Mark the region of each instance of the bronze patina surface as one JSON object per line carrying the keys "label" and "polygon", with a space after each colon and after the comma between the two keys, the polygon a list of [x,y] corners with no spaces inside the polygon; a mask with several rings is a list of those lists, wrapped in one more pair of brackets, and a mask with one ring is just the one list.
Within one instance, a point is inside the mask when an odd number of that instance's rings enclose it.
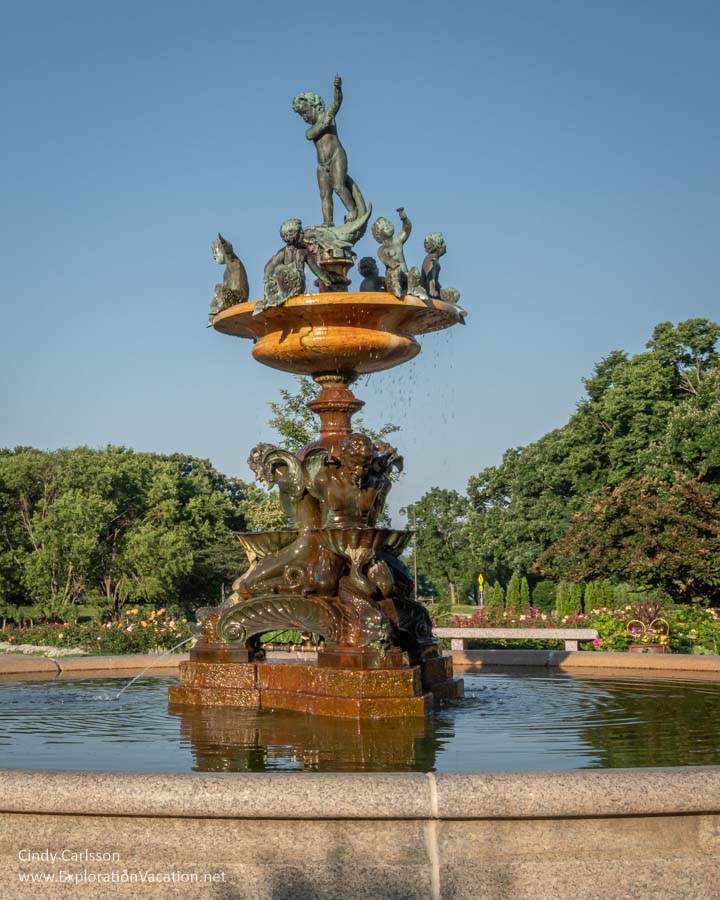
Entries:
{"label": "bronze patina surface", "polygon": [[[181,685],[170,690],[173,703],[290,709],[318,715],[363,718],[425,715],[437,700],[459,697],[463,685],[452,677],[451,661],[440,656],[428,610],[416,600],[413,579],[400,557],[411,534],[379,526],[393,478],[404,464],[396,449],[352,430],[352,415],[363,406],[349,387],[361,374],[382,371],[412,359],[421,349],[415,337],[463,322],[456,293],[443,294],[438,284],[439,258],[445,251],[444,238],[435,232],[426,240],[427,257],[422,268],[408,268],[403,248],[413,226],[402,207],[397,210],[403,227],[397,237],[389,220],[379,216],[372,228],[385,278],[371,258],[363,259],[364,291],[350,293],[348,272],[357,258],[352,248],[366,231],[372,210],[348,172],[346,152],[338,137],[335,118],[343,101],[342,80],[335,76],[333,101],[328,108],[317,93],[298,94],[291,105],[309,126],[305,136],[315,144],[323,223],[305,228],[299,218],[286,219],[279,231],[284,244],[265,266],[262,299],[248,303],[242,265],[221,236],[213,247],[217,261],[227,263],[225,288],[242,289],[234,306],[220,301],[213,307],[212,323],[217,331],[253,340],[253,358],[275,369],[312,376],[321,389],[308,406],[320,419],[320,436],[296,454],[265,443],[255,446],[248,461],[261,484],[278,488],[285,529],[261,534],[237,534],[250,563],[221,604],[196,611],[195,643],[189,662],[181,667]],[[290,630],[319,637],[317,664],[266,664],[260,637],[267,632]],[[346,208],[343,224],[334,224],[334,197]],[[306,267],[315,277],[319,294],[306,294]]]}

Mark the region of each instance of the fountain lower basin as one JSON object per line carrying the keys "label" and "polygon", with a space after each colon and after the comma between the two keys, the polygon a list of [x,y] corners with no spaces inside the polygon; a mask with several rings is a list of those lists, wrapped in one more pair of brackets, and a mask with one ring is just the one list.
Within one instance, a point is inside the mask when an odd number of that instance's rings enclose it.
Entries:
{"label": "fountain lower basin", "polygon": [[[159,706],[146,694],[139,697],[135,719],[155,743],[154,766],[137,766],[119,741],[128,720],[127,708],[116,708],[117,726],[106,730],[103,751],[95,745],[88,768],[136,768],[140,771],[57,771],[59,743],[44,762],[27,754],[7,756],[7,735],[0,737],[5,762],[45,767],[0,770],[0,894],[18,896],[19,873],[45,871],[59,875],[60,865],[23,862],[20,850],[74,851],[79,848],[120,857],[117,863],[61,863],[64,871],[88,884],[113,870],[127,873],[138,896],[163,896],[167,888],[141,882],[141,876],[184,873],[172,896],[195,897],[204,890],[218,897],[291,898],[400,897],[407,898],[468,897],[561,898],[617,896],[618,885],[631,896],[689,898],[715,895],[720,837],[720,765],[655,766],[668,758],[647,756],[640,768],[494,772],[489,747],[502,732],[516,752],[496,746],[495,768],[522,768],[516,739],[525,733],[526,768],[576,764],[566,758],[566,728],[536,705],[522,707],[515,727],[479,728],[486,749],[471,745],[462,709],[454,708],[428,720],[406,720],[402,729],[389,722],[357,722],[265,713],[261,729],[238,725],[250,711],[200,709],[162,718],[174,728],[169,734],[142,714]],[[653,741],[645,733],[640,743],[650,752],[677,742],[667,706],[650,703]],[[568,718],[592,696],[600,697],[614,679],[564,679],[572,697]],[[517,699],[502,687],[516,675],[503,671],[484,685],[497,687],[490,711],[517,709]],[[77,732],[86,737],[95,716],[86,703],[73,711],[67,704],[45,705],[59,716],[78,715]],[[530,698],[559,697],[543,667],[528,681]],[[176,765],[181,740],[190,762],[194,737],[198,760],[211,763],[208,775]],[[611,710],[606,699],[601,712],[620,736],[633,728],[619,705]],[[709,681],[694,686],[720,690],[720,660],[697,659]],[[623,674],[621,690],[634,705],[650,680]],[[344,774],[330,751],[339,743],[351,748],[356,760]],[[103,662],[86,658],[58,662],[79,676]],[[52,660],[9,659],[12,668],[54,668]],[[77,770],[84,765],[76,744],[66,743],[66,765]],[[550,754],[543,757],[530,730],[542,724]],[[578,658],[624,656],[622,654],[566,653],[564,665]],[[378,747],[394,747],[395,761],[378,758]],[[74,684],[55,681],[36,689],[72,689]],[[433,741],[412,729],[421,725],[435,729]],[[231,763],[233,758],[245,760],[245,771],[233,773]],[[358,771],[369,757],[381,771]],[[667,660],[646,661],[660,675]],[[462,768],[453,747],[466,747]],[[585,757],[584,764],[607,765],[606,760]],[[87,896],[102,896],[97,882]],[[469,696],[476,692],[466,669]],[[0,681],[1,700],[9,683]],[[265,772],[246,771],[263,763]],[[597,727],[586,732],[599,740]],[[117,659],[125,667],[135,660]]]}

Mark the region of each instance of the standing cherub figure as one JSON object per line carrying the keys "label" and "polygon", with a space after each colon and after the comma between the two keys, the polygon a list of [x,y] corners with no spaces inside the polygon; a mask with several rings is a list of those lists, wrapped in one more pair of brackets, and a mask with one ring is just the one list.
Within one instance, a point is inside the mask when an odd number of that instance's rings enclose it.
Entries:
{"label": "standing cherub figure", "polygon": [[311,126],[306,132],[306,138],[314,142],[317,153],[317,175],[321,198],[323,218],[323,224],[333,226],[333,192],[337,194],[347,211],[346,221],[354,220],[365,211],[365,203],[356,184],[348,174],[347,156],[337,134],[335,117],[341,106],[343,98],[341,77],[336,74],[334,82],[334,99],[328,110],[321,96],[314,93],[300,93],[292,100],[292,108]]}
{"label": "standing cherub figure", "polygon": [[412,226],[403,208],[398,208],[397,212],[402,223],[402,230],[398,236],[394,237],[394,227],[388,219],[381,217],[376,220],[372,227],[372,234],[380,245],[377,254],[380,261],[386,268],[385,280],[386,290],[400,299],[406,295],[408,284],[408,269],[404,254],[403,246],[411,234]]}

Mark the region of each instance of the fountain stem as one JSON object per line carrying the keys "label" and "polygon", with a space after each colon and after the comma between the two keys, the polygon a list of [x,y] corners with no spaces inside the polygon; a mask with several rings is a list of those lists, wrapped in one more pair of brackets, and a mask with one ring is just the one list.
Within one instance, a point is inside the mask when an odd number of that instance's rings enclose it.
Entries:
{"label": "fountain stem", "polygon": [[337,455],[342,439],[352,432],[352,416],[364,406],[364,402],[356,398],[348,386],[358,377],[348,372],[348,374],[327,374],[315,376],[315,381],[321,385],[318,396],[307,404],[308,408],[320,417],[320,433],[318,438],[301,451],[301,459],[309,450],[321,447],[327,450],[333,455]]}

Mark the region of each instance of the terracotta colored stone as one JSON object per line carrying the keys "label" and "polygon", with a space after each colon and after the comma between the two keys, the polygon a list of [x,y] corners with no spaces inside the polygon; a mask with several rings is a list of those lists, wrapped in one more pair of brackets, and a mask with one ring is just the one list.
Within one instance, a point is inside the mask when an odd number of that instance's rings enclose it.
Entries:
{"label": "terracotta colored stone", "polygon": [[169,703],[176,706],[197,705],[282,709],[316,715],[364,719],[384,717],[423,716],[431,712],[436,702],[462,697],[462,680],[453,678],[450,658],[438,658],[427,670],[428,677],[434,676],[432,691],[423,689],[420,667],[360,670],[327,668],[300,662],[214,663],[190,661],[180,666],[180,687],[169,688]]}
{"label": "terracotta colored stone", "polygon": [[366,671],[325,669],[300,663],[285,665],[271,664],[258,666],[258,682],[261,690],[297,690],[325,696],[358,698],[413,696],[422,693],[418,667],[396,670],[370,670]]}
{"label": "terracotta colored stone", "polygon": [[251,708],[259,708],[261,700],[260,692],[256,690],[198,687],[185,687],[181,686],[168,688],[168,700],[170,705],[182,705],[225,706]]}
{"label": "terracotta colored stone", "polygon": [[397,648],[392,648],[384,654],[377,650],[365,649],[356,651],[351,648],[333,649],[326,649],[318,651],[317,658],[318,666],[325,668],[348,669],[358,670],[389,669],[398,670],[402,669],[404,662],[403,653]]}
{"label": "terracotta colored stone", "polygon": [[215,316],[213,326],[217,331],[254,340],[253,357],[265,365],[297,374],[315,375],[319,372],[352,372],[359,374],[382,371],[412,359],[421,349],[414,336],[451,327],[460,321],[461,315],[456,306],[438,300],[425,301],[409,296],[399,300],[389,293],[328,292],[291,298],[281,307],[267,309],[261,316],[253,316],[255,302],[244,303],[231,307]]}
{"label": "terracotta colored stone", "polygon": [[424,717],[432,711],[434,705],[432,695],[427,694],[416,697],[373,698],[363,699],[340,697],[326,697],[318,695],[293,692],[268,690],[261,693],[262,707],[266,709],[289,710],[320,716],[329,716],[347,718],[373,718]]}
{"label": "terracotta colored stone", "polygon": [[182,685],[188,687],[202,687],[248,689],[255,689],[257,685],[257,668],[255,663],[226,663],[198,662],[191,660],[180,665],[179,670]]}

